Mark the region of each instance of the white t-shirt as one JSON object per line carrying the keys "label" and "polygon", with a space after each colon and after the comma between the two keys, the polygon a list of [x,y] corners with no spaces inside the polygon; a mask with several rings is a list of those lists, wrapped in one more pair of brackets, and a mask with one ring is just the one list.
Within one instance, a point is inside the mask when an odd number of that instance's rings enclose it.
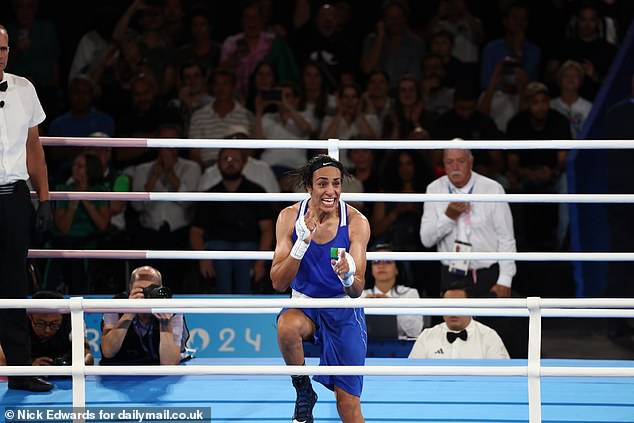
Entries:
{"label": "white t-shirt", "polygon": [[571,132],[575,139],[579,139],[585,122],[592,108],[592,103],[585,99],[580,97],[573,103],[569,105],[563,101],[561,97],[556,98],[551,100],[551,107],[564,115],[569,120]]}

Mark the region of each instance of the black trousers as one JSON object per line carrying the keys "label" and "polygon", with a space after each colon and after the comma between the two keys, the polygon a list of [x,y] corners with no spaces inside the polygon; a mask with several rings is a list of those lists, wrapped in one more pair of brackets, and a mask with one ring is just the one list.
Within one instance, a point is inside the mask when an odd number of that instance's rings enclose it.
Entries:
{"label": "black trousers", "polygon": [[[496,331],[503,341],[511,358],[526,358],[528,345],[528,319],[523,317],[509,317],[475,316],[476,320],[496,330]],[[490,292],[490,288],[497,282],[499,274],[499,266],[496,263],[488,268],[477,270],[477,281],[473,281],[473,273],[469,271],[468,278],[472,284],[466,289],[470,297],[474,298],[491,297],[495,295]],[[447,266],[443,265],[441,272],[441,291],[444,291],[449,286],[451,282],[462,277],[449,272]],[[511,297],[520,297],[516,293],[512,292]]]}
{"label": "black trousers", "polygon": [[[26,299],[28,292],[26,269],[26,261],[28,252],[31,209],[30,196],[27,184],[23,181],[19,181],[15,185],[13,193],[0,195],[0,297],[10,299]],[[0,341],[6,357],[8,365],[30,365],[30,337],[28,327],[28,321],[25,309],[1,309],[0,314]]]}

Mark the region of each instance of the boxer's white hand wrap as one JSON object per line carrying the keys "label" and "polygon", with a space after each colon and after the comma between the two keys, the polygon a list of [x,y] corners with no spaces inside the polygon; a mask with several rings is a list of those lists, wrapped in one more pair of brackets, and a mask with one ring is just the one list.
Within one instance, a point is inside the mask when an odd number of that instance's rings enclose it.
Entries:
{"label": "boxer's white hand wrap", "polygon": [[[344,287],[348,288],[354,283],[354,279],[356,270],[356,265],[352,256],[348,253],[346,253],[345,258],[348,264],[349,270],[341,277],[337,272],[337,275],[341,281]],[[341,256],[340,258],[337,262],[341,261]]]}
{"label": "boxer's white hand wrap", "polygon": [[292,248],[290,253],[291,257],[292,257],[298,260],[302,259],[310,244],[303,241],[308,237],[309,237],[311,232],[308,228],[303,218],[296,219],[295,230],[297,235],[297,239]]}

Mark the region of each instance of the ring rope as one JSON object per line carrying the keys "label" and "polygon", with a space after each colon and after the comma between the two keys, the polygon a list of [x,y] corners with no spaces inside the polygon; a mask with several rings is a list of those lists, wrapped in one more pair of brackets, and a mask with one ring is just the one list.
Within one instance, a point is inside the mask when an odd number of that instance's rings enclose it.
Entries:
{"label": "ring rope", "polygon": [[[342,193],[341,198],[350,202],[445,202],[456,201],[479,202],[536,203],[634,203],[634,194],[456,194],[437,194],[375,193]],[[130,201],[220,201],[260,202],[299,201],[307,197],[304,193],[230,193],[192,192],[95,192],[73,191],[50,191],[51,200],[100,200],[111,201],[115,200]],[[31,197],[37,199],[37,195],[33,190]]]}
{"label": "ring rope", "polygon": [[226,147],[250,149],[256,148],[303,149],[371,149],[391,150],[406,149],[438,149],[451,148],[512,150],[523,149],[634,149],[634,140],[515,140],[511,141],[505,140],[417,140],[413,141],[405,140],[391,140],[387,142],[380,140],[342,140],[338,139],[318,140],[303,140],[297,143],[291,143],[287,140],[255,139],[207,139],[141,138],[72,137],[39,137],[42,144],[48,146],[98,146],[121,147],[176,148],[221,148]]}
{"label": "ring rope", "polygon": [[[606,252],[451,252],[367,252],[367,260],[383,259],[409,261],[467,260],[524,261],[620,261],[634,261],[634,252],[611,253]],[[28,258],[84,258],[107,259],[183,259],[198,260],[213,259],[236,260],[244,259],[255,260],[272,260],[274,251],[232,251],[164,250],[75,250],[53,249],[31,249],[28,254]]]}

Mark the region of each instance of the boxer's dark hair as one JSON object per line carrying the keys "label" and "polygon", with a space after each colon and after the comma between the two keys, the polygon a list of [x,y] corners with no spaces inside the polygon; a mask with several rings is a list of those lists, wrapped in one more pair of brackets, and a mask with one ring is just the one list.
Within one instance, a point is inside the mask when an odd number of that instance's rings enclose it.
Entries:
{"label": "boxer's dark hair", "polygon": [[306,190],[310,187],[312,187],[312,180],[314,172],[317,170],[327,166],[331,166],[339,169],[342,176],[342,179],[349,174],[341,162],[325,154],[320,154],[311,158],[303,167],[288,173],[294,178],[295,185]]}

